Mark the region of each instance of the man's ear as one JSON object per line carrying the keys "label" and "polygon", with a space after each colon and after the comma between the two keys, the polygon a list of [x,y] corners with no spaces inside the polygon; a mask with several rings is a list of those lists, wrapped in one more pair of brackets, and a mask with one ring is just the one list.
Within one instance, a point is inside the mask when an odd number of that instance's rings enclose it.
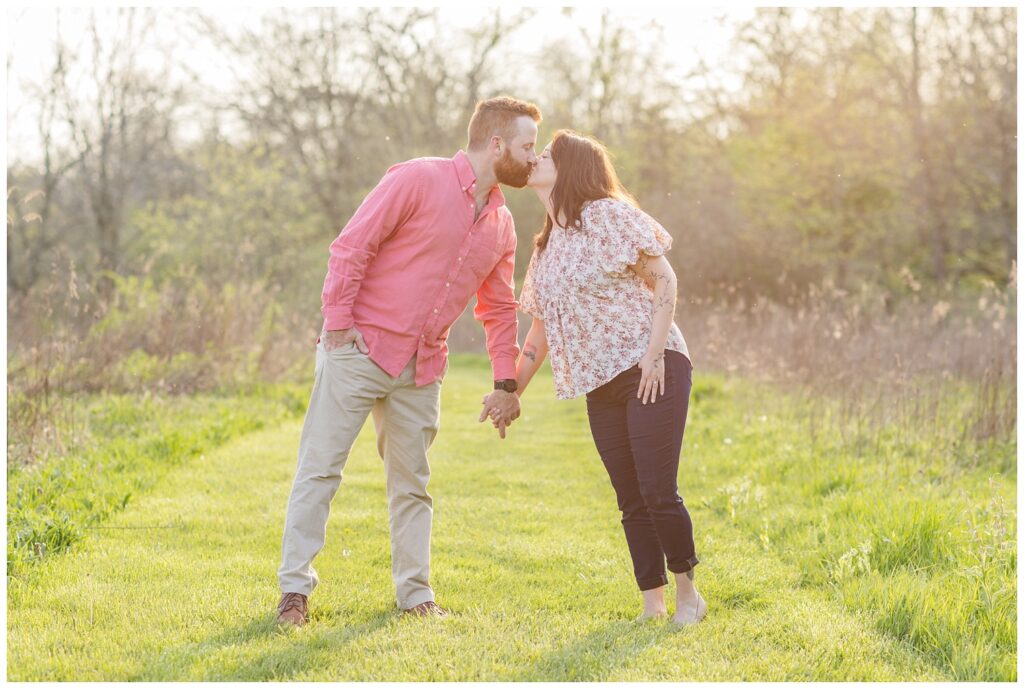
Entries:
{"label": "man's ear", "polygon": [[499,135],[495,135],[491,137],[490,144],[490,149],[496,157],[500,157],[503,151],[504,143],[503,139]]}

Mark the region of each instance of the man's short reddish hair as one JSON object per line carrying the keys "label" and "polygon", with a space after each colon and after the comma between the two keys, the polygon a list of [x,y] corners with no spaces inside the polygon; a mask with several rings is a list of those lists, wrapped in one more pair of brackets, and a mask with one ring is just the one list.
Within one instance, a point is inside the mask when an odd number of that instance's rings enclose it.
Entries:
{"label": "man's short reddish hair", "polygon": [[478,102],[468,127],[469,149],[479,149],[485,147],[492,137],[496,135],[508,141],[516,135],[514,124],[517,118],[527,116],[539,123],[542,119],[540,110],[535,104],[509,97],[497,97]]}

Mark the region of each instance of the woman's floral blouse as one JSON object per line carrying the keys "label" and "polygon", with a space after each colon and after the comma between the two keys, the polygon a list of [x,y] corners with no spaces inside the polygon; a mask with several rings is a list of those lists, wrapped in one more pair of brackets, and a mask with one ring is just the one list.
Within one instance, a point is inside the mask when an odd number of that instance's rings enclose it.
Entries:
{"label": "woman's floral blouse", "polygon": [[[653,256],[663,255],[671,246],[672,238],[656,220],[631,204],[611,197],[590,202],[584,207],[579,228],[552,228],[546,249],[540,253],[535,249],[528,268],[519,300],[521,310],[543,321],[558,399],[568,399],[582,395],[604,384],[639,362],[649,345],[652,326],[653,291],[628,266],[637,262],[641,252]],[[683,336],[677,325],[672,323],[665,347],[690,356]]]}

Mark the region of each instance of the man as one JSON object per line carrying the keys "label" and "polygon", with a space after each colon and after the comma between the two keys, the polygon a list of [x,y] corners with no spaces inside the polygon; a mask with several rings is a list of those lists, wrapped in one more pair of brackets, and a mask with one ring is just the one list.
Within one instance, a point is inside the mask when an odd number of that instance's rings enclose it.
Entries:
{"label": "man", "polygon": [[308,597],[319,581],[311,562],[324,546],[330,503],[339,486],[350,449],[371,411],[386,474],[392,553],[392,571],[399,607],[410,614],[445,616],[428,582],[432,500],[426,489],[430,473],[426,455],[439,427],[441,381],[447,369],[447,333],[475,292],[478,302],[473,315],[483,323],[495,384],[485,403],[485,412],[493,411],[501,432],[520,413],[515,387],[515,367],[519,352],[513,278],[516,242],[513,220],[497,184],[524,187],[536,158],[535,147],[540,110],[532,104],[504,97],[479,102],[470,122],[468,147],[451,158],[421,158],[394,165],[366,198],[332,245],[322,296],[323,331],[317,341],[315,380],[300,442],[297,472],[290,495],[283,538],[278,620],[300,625],[307,621]]}

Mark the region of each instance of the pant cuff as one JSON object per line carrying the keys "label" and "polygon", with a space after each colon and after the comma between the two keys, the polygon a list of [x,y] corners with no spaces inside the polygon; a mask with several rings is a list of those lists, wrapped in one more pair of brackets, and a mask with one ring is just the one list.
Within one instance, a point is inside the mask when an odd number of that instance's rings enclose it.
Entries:
{"label": "pant cuff", "polygon": [[317,575],[304,574],[294,569],[284,572],[284,567],[278,574],[278,583],[282,594],[287,593],[300,593],[309,597],[318,584]]}
{"label": "pant cuff", "polygon": [[407,610],[429,601],[434,601],[435,597],[433,591],[429,589],[417,592],[416,592],[404,600],[397,601],[399,606],[402,610]]}
{"label": "pant cuff", "polygon": [[307,587],[291,585],[292,586],[281,586],[281,594],[283,595],[289,593],[299,593],[309,598],[312,592],[312,587]]}
{"label": "pant cuff", "polygon": [[637,579],[637,583],[641,591],[645,591],[667,585],[668,581],[666,576],[663,573],[660,577],[643,579]]}
{"label": "pant cuff", "polygon": [[669,571],[678,574],[684,573],[693,569],[700,562],[696,555],[694,555],[681,564],[675,564],[669,563],[668,566]]}

